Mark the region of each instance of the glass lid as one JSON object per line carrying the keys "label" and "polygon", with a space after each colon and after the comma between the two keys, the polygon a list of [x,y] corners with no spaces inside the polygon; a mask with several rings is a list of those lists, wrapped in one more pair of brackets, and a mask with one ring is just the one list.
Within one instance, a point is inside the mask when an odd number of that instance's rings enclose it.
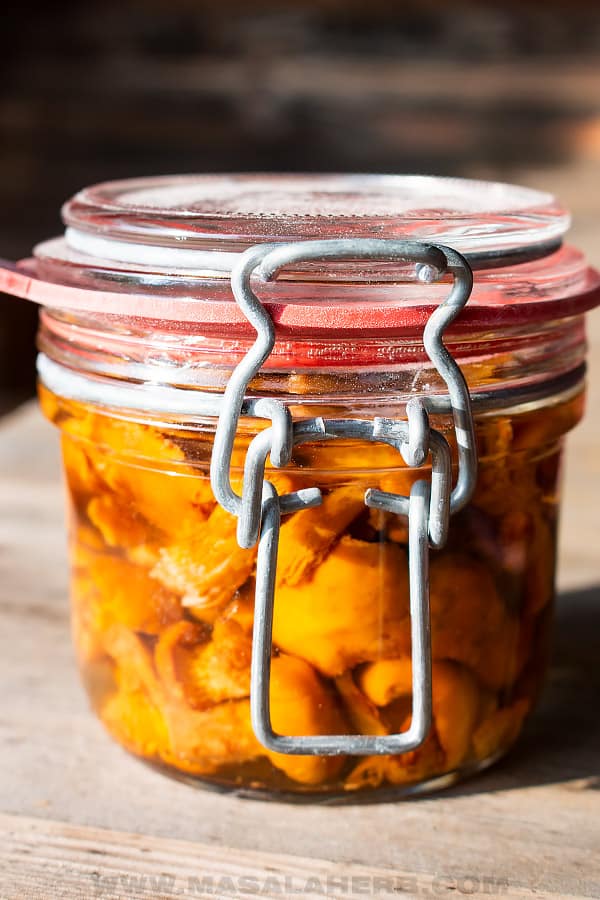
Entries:
{"label": "glass lid", "polygon": [[461,252],[523,247],[560,240],[569,226],[569,217],[552,195],[521,187],[491,182],[413,175],[231,175],[196,175],[137,179],[99,184],[80,191],[63,207],[63,218],[70,231],[67,242],[76,249],[81,247],[80,233],[121,241],[187,248],[215,248],[225,243],[231,251],[257,242],[340,237],[377,237],[423,239],[449,244]]}
{"label": "glass lid", "polygon": [[[251,245],[325,239],[394,239],[446,245],[464,254],[475,273],[473,292],[457,326],[470,330],[576,315],[598,303],[598,277],[577,249],[561,244],[571,218],[551,194],[502,183],[412,175],[320,175],[233,174],[168,176],[109,182],[84,188],[63,206],[64,234],[37,246],[31,259],[0,268],[0,288],[51,307],[160,322],[174,329],[240,331],[249,327],[231,292],[230,275],[242,253]],[[429,314],[449,293],[450,272],[434,284],[421,284],[414,264],[403,260],[337,259],[289,264],[270,280],[256,279],[256,293],[267,306],[280,334],[297,335],[420,334]]]}

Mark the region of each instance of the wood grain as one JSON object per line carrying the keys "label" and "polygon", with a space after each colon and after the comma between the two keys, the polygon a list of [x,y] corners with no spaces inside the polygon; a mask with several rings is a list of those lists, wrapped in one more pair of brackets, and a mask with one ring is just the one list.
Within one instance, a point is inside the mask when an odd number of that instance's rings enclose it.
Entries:
{"label": "wood grain", "polygon": [[[129,900],[151,897],[155,900],[184,896],[207,898],[236,896],[278,898],[297,895],[307,898],[376,896],[381,898],[402,897],[411,898],[431,894],[441,897],[467,894],[471,897],[540,897],[536,887],[528,888],[512,885],[508,878],[497,880],[472,874],[454,877],[435,872],[404,871],[265,852],[243,851],[201,843],[161,838],[0,814],[0,865],[11,872],[11,883],[4,888],[3,900],[20,900],[24,897],[44,896],[49,883],[53,884],[53,897],[63,896],[80,900],[96,897],[108,900],[125,897]],[[568,898],[568,894],[543,891],[544,898]]]}

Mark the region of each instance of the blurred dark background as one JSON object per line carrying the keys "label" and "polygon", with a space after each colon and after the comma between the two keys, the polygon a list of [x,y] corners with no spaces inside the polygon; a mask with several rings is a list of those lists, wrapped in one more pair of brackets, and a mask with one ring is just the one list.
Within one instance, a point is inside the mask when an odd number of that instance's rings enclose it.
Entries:
{"label": "blurred dark background", "polygon": [[[599,234],[591,226],[600,213],[600,8],[597,1],[472,3],[305,0],[206,3],[201,0],[66,0],[39,5],[4,2],[0,64],[0,256],[12,259],[27,255],[35,242],[60,231],[59,205],[80,186],[104,179],[173,172],[243,170],[426,172],[513,180],[554,190],[576,210],[579,242],[592,254]],[[21,301],[0,298],[0,410],[10,408],[33,392],[35,310]]]}

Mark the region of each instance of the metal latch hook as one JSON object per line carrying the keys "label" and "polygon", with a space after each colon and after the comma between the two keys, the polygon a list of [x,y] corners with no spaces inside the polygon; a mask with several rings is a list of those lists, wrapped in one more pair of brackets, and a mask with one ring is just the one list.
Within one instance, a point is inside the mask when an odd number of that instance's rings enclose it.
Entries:
{"label": "metal latch hook", "polygon": [[[218,503],[238,517],[238,543],[251,548],[259,539],[251,675],[251,714],[254,731],[261,743],[274,751],[291,754],[331,755],[398,754],[412,750],[424,743],[431,726],[431,652],[429,602],[429,547],[442,547],[446,539],[449,516],[467,503],[475,487],[477,461],[471,401],[465,378],[443,342],[444,330],[455,320],[470,296],[473,280],[469,263],[453,248],[413,241],[350,239],[257,245],[244,253],[231,275],[232,288],[236,301],[258,333],[254,344],[233,372],[223,396],[223,404],[216,431],[211,464],[211,485]],[[408,497],[371,489],[365,493],[366,505],[409,516],[409,589],[412,649],[413,707],[411,723],[406,732],[389,735],[331,735],[287,736],[274,733],[270,719],[269,693],[274,594],[281,515],[321,503],[318,487],[279,496],[274,486],[264,479],[267,454],[277,469],[289,464],[295,444],[350,436],[387,443],[399,449],[407,465],[420,468],[432,456],[432,481],[416,480]],[[429,283],[450,272],[454,281],[448,298],[433,311],[424,329],[423,340],[426,352],[447,386],[449,396],[442,401],[434,396],[412,398],[407,405],[407,421],[376,418],[372,421],[311,419],[295,423],[284,404],[274,399],[246,401],[248,386],[275,347],[275,329],[271,318],[250,285],[255,273],[268,281],[289,263],[337,259],[364,259],[415,262],[419,280]],[[235,435],[244,404],[247,413],[271,419],[272,425],[254,437],[246,454],[242,496],[232,489],[230,471]],[[443,434],[430,428],[429,414],[448,411],[449,398],[458,449],[458,477],[452,489],[450,451]]]}

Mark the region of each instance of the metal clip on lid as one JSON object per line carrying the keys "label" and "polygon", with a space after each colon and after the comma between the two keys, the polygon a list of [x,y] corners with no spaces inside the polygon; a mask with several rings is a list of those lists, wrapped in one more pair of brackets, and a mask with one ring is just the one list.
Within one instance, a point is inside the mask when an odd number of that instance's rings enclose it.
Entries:
{"label": "metal clip on lid", "polygon": [[[457,251],[444,246],[410,241],[356,239],[308,241],[254,246],[244,253],[232,272],[231,281],[235,299],[257,332],[256,342],[234,371],[225,390],[211,461],[211,486],[219,503],[238,518],[238,541],[241,547],[251,548],[259,539],[251,675],[251,716],[256,737],[269,749],[288,754],[339,755],[403,754],[422,745],[431,728],[431,652],[429,599],[429,547],[440,548],[446,541],[449,516],[467,504],[475,487],[477,463],[471,401],[463,375],[442,341],[444,331],[465,306],[472,289],[472,272],[468,262]],[[412,654],[412,720],[406,732],[382,736],[354,735],[287,736],[274,733],[271,723],[269,696],[275,580],[281,515],[320,504],[322,495],[317,487],[280,496],[264,475],[267,454],[275,468],[287,466],[296,444],[351,437],[388,444],[398,449],[408,467],[422,467],[431,454],[432,481],[416,480],[408,497],[372,489],[365,491],[365,505],[409,517],[409,571]],[[272,420],[272,425],[255,436],[248,448],[241,497],[232,488],[230,476],[233,445],[248,386],[275,346],[274,324],[250,285],[253,274],[269,281],[287,264],[331,259],[361,259],[415,262],[419,280],[430,283],[449,273],[455,279],[449,297],[434,312],[425,326],[423,340],[426,352],[448,387],[448,396],[416,398],[407,404],[407,421],[376,418],[372,420],[314,418],[294,423],[288,409],[276,399],[250,402],[249,413]],[[441,433],[430,428],[429,413],[452,411],[458,449],[458,478],[453,490],[450,447]]]}

